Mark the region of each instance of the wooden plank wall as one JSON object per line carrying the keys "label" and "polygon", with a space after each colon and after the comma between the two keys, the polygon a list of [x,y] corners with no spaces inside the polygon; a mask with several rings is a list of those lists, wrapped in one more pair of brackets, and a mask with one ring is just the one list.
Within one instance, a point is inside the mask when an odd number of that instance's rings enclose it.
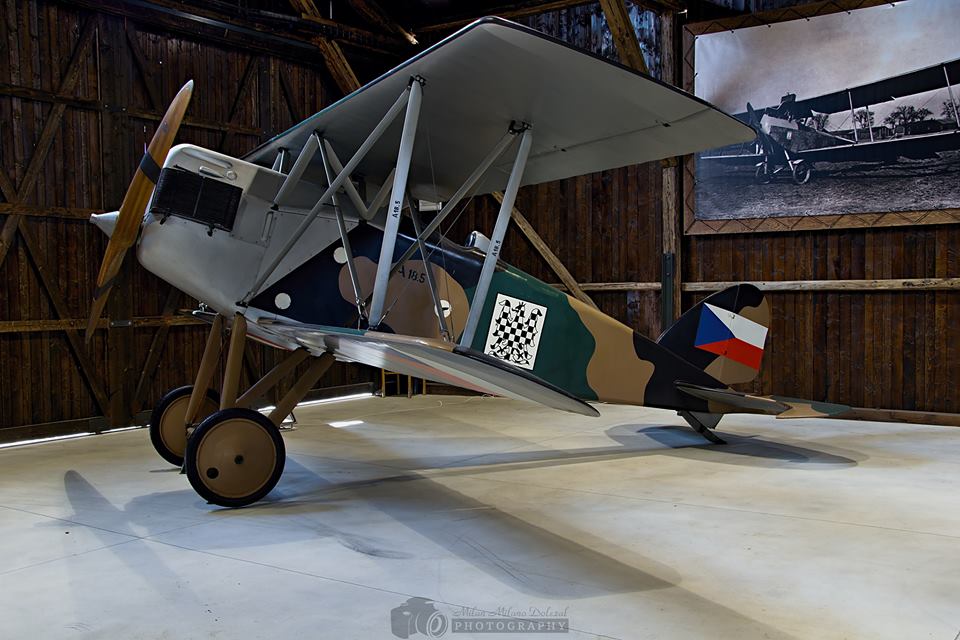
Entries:
{"label": "wooden plank wall", "polygon": [[[85,318],[106,238],[82,218],[51,210],[56,207],[97,210],[115,209],[168,101],[188,78],[197,81],[192,104],[178,139],[239,154],[340,96],[329,91],[323,67],[258,55],[241,50],[148,31],[121,18],[76,9],[44,0],[4,0],[0,22],[0,174],[3,200],[39,208],[21,222],[35,241],[38,259],[46,269],[55,295],[62,298],[59,314],[41,280],[22,233],[12,235],[12,246],[0,264],[0,322]],[[64,331],[32,331],[0,334],[0,429],[103,415]],[[111,329],[98,331],[89,348],[92,381],[104,388],[119,423],[123,414],[151,407],[166,390],[192,381],[206,337],[205,325]],[[193,308],[197,305],[128,259],[108,310],[112,320],[159,315],[177,308]],[[357,367],[335,366],[320,384],[335,385],[373,380],[371,372]],[[252,375],[272,365],[276,355],[273,349],[251,348]],[[145,380],[139,399],[133,396],[155,338],[161,353]],[[62,84],[72,55],[76,58],[76,81],[65,88]],[[35,185],[16,193],[31,173],[36,173]],[[93,39],[75,56],[76,44],[84,37]],[[0,215],[0,227],[11,217]],[[31,165],[35,152],[43,155]]]}
{"label": "wooden plank wall", "polygon": [[[806,292],[767,293],[774,316],[761,377],[751,388],[757,391],[833,401],[864,407],[960,413],[960,349],[960,292],[877,291],[848,293]],[[960,273],[960,227],[951,225],[776,234],[693,236],[686,239],[685,277],[686,281],[865,279],[929,277],[953,277]],[[684,300],[691,305],[701,297],[689,295]]]}

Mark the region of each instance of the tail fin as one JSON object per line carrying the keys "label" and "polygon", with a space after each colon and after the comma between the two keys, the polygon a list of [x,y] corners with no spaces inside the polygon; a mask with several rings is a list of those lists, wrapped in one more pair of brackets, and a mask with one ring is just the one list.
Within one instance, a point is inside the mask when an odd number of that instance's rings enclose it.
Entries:
{"label": "tail fin", "polygon": [[752,381],[760,369],[770,318],[768,305],[761,291],[751,284],[740,284],[713,294],[689,310],[660,336],[658,343],[702,370],[717,380],[727,385]]}

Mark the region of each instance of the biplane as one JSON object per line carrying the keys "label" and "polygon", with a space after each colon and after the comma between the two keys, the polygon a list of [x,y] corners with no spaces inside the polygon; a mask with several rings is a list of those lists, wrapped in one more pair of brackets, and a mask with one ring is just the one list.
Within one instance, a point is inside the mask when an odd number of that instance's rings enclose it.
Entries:
{"label": "biplane", "polygon": [[[815,163],[869,162],[890,163],[902,158],[917,160],[933,158],[940,152],[960,150],[960,115],[953,85],[960,76],[960,58],[859,86],[814,97],[799,99],[793,94],[786,94],[777,106],[754,108],[748,101],[746,112],[733,116],[753,126],[757,133],[756,140],[746,144],[731,145],[702,154],[698,158],[708,170],[712,166],[754,166],[756,182],[767,184],[779,175],[790,176],[796,184],[806,184],[811,178]],[[946,88],[953,121],[926,120],[889,127],[873,123],[871,107],[909,96],[939,90]],[[848,115],[849,128],[835,131],[816,126],[815,116],[827,116],[838,113]]]}
{"label": "biplane", "polygon": [[[729,386],[752,379],[760,367],[770,313],[761,291],[744,284],[714,294],[686,313],[655,341],[498,259],[519,187],[751,140],[755,131],[706,103],[660,81],[576,49],[529,28],[493,17],[471,24],[239,159],[186,143],[170,148],[194,88],[190,81],[178,92],[145,153],[118,212],[95,215],[91,220],[110,237],[97,282],[88,335],[101,312],[125,253],[133,246],[143,267],[204,303],[194,314],[210,323],[210,335],[193,385],[172,390],[154,408],[150,422],[150,440],[163,459],[182,467],[195,490],[211,503],[235,508],[260,500],[275,486],[284,468],[285,446],[278,426],[335,360],[356,362],[479,392],[529,401],[586,416],[600,415],[591,402],[627,403],[676,410],[707,439],[721,441],[711,430],[726,412],[752,412],[794,417],[831,415],[843,407],[742,394]],[[440,226],[472,196],[502,191],[502,204],[489,237],[478,233],[464,246],[447,239]],[[242,354],[248,338],[290,353],[283,361],[243,393],[237,393]],[[266,392],[302,364],[300,376],[268,415],[255,409]],[[210,389],[226,331],[229,337],[220,392]],[[427,220],[418,202],[441,203]]]}

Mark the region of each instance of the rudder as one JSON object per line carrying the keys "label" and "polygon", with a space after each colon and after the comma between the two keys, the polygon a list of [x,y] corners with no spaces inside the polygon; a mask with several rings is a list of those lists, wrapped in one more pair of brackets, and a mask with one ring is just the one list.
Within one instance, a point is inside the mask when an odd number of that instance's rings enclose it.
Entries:
{"label": "rudder", "polygon": [[760,369],[770,318],[769,307],[761,291],[751,284],[739,284],[711,295],[689,310],[660,336],[658,343],[702,370],[717,380],[727,385],[748,382],[755,378]]}

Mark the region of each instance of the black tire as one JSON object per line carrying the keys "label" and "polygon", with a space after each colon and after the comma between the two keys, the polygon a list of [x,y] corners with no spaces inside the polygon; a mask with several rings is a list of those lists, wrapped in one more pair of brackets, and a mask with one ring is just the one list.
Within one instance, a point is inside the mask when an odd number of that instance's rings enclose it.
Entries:
{"label": "black tire", "polygon": [[[165,427],[169,428],[169,424],[165,424],[165,417],[169,420],[168,410],[186,409],[181,405],[184,401],[188,402],[193,389],[191,384],[183,387],[175,388],[164,395],[152,411],[149,423],[149,431],[151,443],[159,455],[165,460],[176,466],[182,466],[186,444],[186,433],[182,444],[171,440],[169,432],[165,433]],[[219,409],[219,393],[209,388],[206,394],[208,401],[213,404],[212,411]],[[210,405],[206,407],[202,406],[198,417],[202,420],[212,413]]]}
{"label": "black tire", "polygon": [[806,184],[811,179],[812,171],[810,164],[803,160],[801,160],[792,166],[791,170],[794,182],[798,185]]}
{"label": "black tire", "polygon": [[188,480],[198,494],[210,503],[233,508],[250,505],[265,497],[276,485],[282,475],[286,458],[284,442],[279,429],[269,418],[254,410],[242,408],[233,408],[215,412],[200,424],[187,442],[185,465]]}
{"label": "black tire", "polygon": [[768,170],[768,167],[765,165],[757,167],[754,175],[754,179],[757,184],[769,184],[772,180],[772,176]]}

